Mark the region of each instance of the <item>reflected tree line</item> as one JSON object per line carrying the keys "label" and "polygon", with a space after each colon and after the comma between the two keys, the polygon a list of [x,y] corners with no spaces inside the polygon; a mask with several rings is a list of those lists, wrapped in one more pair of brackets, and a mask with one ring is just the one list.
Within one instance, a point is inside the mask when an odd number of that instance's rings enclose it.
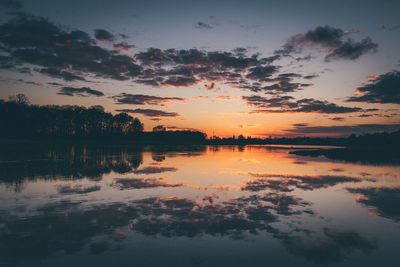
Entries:
{"label": "reflected tree line", "polygon": [[35,180],[38,176],[41,179],[56,179],[71,180],[80,179],[85,177],[96,180],[101,178],[102,175],[113,171],[119,173],[125,173],[137,168],[142,162],[142,152],[140,148],[134,147],[119,148],[115,147],[94,147],[82,145],[50,145],[46,148],[37,146],[24,146],[4,146],[0,153],[0,183],[4,183],[18,191],[18,190],[25,180]]}
{"label": "reflected tree line", "polygon": [[147,147],[132,145],[127,146],[86,144],[77,144],[33,143],[29,142],[26,144],[19,142],[17,143],[1,144],[0,155],[0,184],[3,183],[17,191],[22,187],[24,182],[30,180],[34,180],[38,178],[52,180],[56,179],[65,180],[72,180],[81,179],[85,177],[93,180],[97,180],[101,179],[102,175],[112,171],[121,174],[131,172],[138,168],[143,162],[143,151],[147,150],[151,151],[153,160],[158,161],[163,161],[166,157],[187,156],[193,156],[202,155],[206,150],[206,146],[151,146]]}

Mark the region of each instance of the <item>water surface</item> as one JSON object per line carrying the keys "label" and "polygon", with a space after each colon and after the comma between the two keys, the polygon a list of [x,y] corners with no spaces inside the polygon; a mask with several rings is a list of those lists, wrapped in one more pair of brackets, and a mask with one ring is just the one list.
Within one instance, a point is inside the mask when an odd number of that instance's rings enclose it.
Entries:
{"label": "water surface", "polygon": [[113,146],[55,145],[49,146],[25,146],[4,148],[0,153],[0,266],[321,266],[399,266],[400,214],[400,166],[339,161],[333,161],[323,157],[309,157],[290,154],[296,147],[245,146],[133,147]]}

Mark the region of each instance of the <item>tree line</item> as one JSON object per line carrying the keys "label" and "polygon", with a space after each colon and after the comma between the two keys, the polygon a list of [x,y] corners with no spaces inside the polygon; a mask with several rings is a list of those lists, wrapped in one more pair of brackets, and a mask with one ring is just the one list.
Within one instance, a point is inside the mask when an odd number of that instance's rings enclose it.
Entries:
{"label": "tree line", "polygon": [[103,106],[93,106],[86,108],[82,106],[70,105],[65,105],[61,106],[55,105],[47,105],[43,106],[37,105],[31,105],[28,98],[21,94],[9,98],[9,101],[0,100],[0,116],[1,128],[0,135],[4,137],[18,138],[25,137],[93,137],[116,136],[125,136],[143,131],[143,125],[138,118],[134,118],[126,113],[121,113],[114,115],[104,111]]}
{"label": "tree line", "polygon": [[108,112],[105,112],[104,107],[97,105],[87,108],[82,106],[72,105],[32,105],[27,97],[21,93],[10,97],[8,101],[0,100],[0,137],[16,139],[55,138],[95,139],[97,138],[118,140],[121,139],[145,144],[160,143],[166,144],[171,143],[204,143],[206,139],[206,135],[202,132],[188,131],[143,132],[143,124],[138,118],[134,118],[126,113],[119,113],[114,115]]}

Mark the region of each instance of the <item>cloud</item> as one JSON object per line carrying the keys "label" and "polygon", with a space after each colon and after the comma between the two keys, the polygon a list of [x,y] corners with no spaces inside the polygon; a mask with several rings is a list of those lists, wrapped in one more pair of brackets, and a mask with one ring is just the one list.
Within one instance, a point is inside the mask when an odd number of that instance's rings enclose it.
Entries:
{"label": "cloud", "polygon": [[325,61],[329,62],[330,61],[337,59],[341,59],[354,60],[367,53],[371,51],[372,52],[376,52],[378,46],[377,44],[372,42],[371,38],[368,37],[363,39],[359,42],[355,42],[351,40],[349,40],[341,45],[335,49],[325,57]]}
{"label": "cloud", "polygon": [[127,55],[134,45],[122,42],[113,44],[113,49],[109,50],[97,45],[96,40],[111,41],[116,38],[106,30],[98,29],[94,32],[97,39],[80,30],[72,30],[55,24],[46,19],[21,13],[0,26],[0,43],[5,50],[3,68],[12,68],[16,70],[18,65],[30,64],[42,68],[36,68],[43,73],[54,78],[59,78],[68,81],[96,78],[120,80],[130,80],[137,83],[155,87],[185,87],[197,85],[202,83],[210,85],[204,88],[211,90],[219,90],[214,86],[217,82],[244,90],[274,94],[297,91],[311,84],[293,81],[302,77],[298,74],[289,75],[285,73],[278,75],[279,67],[272,64],[282,56],[276,55],[261,58],[260,54],[247,55],[247,48],[237,48],[233,52],[221,51],[207,51],[196,49],[166,49],[150,48],[145,51],[136,53],[133,57]]}
{"label": "cloud", "polygon": [[346,100],[349,102],[357,102],[380,103],[384,104],[389,103],[400,104],[400,71],[394,70],[388,73],[376,76],[370,77],[368,83],[356,89],[358,94],[358,95],[350,97]]}
{"label": "cloud", "polygon": [[289,38],[285,44],[282,50],[276,52],[280,54],[288,55],[292,53],[300,52],[303,47],[316,47],[323,51],[328,53],[325,57],[325,61],[329,62],[330,61],[340,59],[354,60],[369,52],[376,52],[378,45],[372,41],[370,37],[367,37],[358,42],[349,38],[345,39],[346,36],[350,34],[358,33],[358,31],[344,31],[340,29],[329,26],[319,26],[314,29],[308,31],[304,34],[298,34]]}
{"label": "cloud", "polygon": [[176,117],[181,116],[177,113],[173,112],[167,112],[159,110],[149,109],[119,109],[115,111],[122,112],[137,114],[141,114],[145,116],[152,117]]}
{"label": "cloud", "polygon": [[240,190],[246,191],[250,191],[255,192],[264,190],[269,189],[274,190],[280,192],[290,192],[297,188],[304,190],[311,190],[330,187],[336,185],[340,183],[357,182],[361,182],[361,179],[352,177],[341,176],[323,175],[306,175],[280,174],[258,173],[254,173],[250,172],[246,173],[257,178],[246,181]]}
{"label": "cloud", "polygon": [[300,127],[304,127],[310,125],[307,123],[296,123],[298,124],[293,124],[293,126]]}
{"label": "cloud", "polygon": [[113,34],[112,34],[106,30],[102,29],[96,29],[95,32],[95,38],[99,41],[113,41],[114,39],[114,38]]}
{"label": "cloud", "polygon": [[81,185],[77,185],[72,187],[71,185],[66,185],[62,186],[59,186],[57,189],[60,195],[61,194],[65,195],[74,194],[85,194],[97,191],[100,191],[101,187],[99,186],[91,186],[85,187]]}
{"label": "cloud", "polygon": [[316,74],[313,74],[309,75],[303,76],[304,79],[313,79],[318,77],[320,76]]}
{"label": "cloud", "polygon": [[173,101],[185,101],[185,99],[184,98],[176,97],[162,97],[146,95],[138,94],[132,94],[122,93],[122,94],[111,97],[116,101],[117,104],[122,104],[143,105],[158,105],[163,106],[164,104],[165,103]]}
{"label": "cloud", "polygon": [[159,177],[161,178],[118,178],[114,179],[112,186],[117,187],[122,190],[131,189],[156,188],[154,187],[179,187],[183,185],[184,184],[174,184],[167,181],[166,182],[164,177]]}
{"label": "cloud", "polygon": [[342,117],[332,117],[334,118],[329,118],[330,120],[337,121],[342,121],[346,118]]}
{"label": "cloud", "polygon": [[194,27],[197,29],[212,29],[213,27],[209,24],[205,22],[199,21],[195,24],[194,23]]}
{"label": "cloud", "polygon": [[125,55],[121,55],[95,45],[96,42],[85,32],[78,30],[68,30],[52,23],[46,19],[21,13],[20,12],[17,16],[0,26],[0,42],[6,50],[11,58],[10,64],[16,66],[24,64],[31,64],[53,70],[51,73],[45,73],[52,75],[58,75],[53,71],[57,68],[60,78],[67,78],[72,76],[65,72],[74,72],[71,74],[76,75],[75,72],[91,74],[96,77],[109,78],[119,80],[126,80],[134,78],[138,76],[141,70],[140,66],[134,63],[131,57]]}
{"label": "cloud", "polygon": [[[209,90],[216,90],[215,85],[217,81],[239,88],[246,90],[251,90],[257,86],[257,88],[261,87],[263,82],[271,81],[271,75],[277,72],[278,67],[271,65],[273,61],[280,58],[280,56],[275,56],[268,58],[259,58],[259,55],[248,56],[235,50],[236,53],[215,51],[204,51],[196,49],[183,50],[171,49],[163,50],[155,48],[149,48],[148,51],[137,53],[134,57],[137,63],[141,65],[144,69],[140,78],[137,82],[155,86],[183,87],[192,86],[201,83],[206,83],[205,88]],[[259,84],[253,86],[252,82],[258,82]]]}
{"label": "cloud", "polygon": [[298,34],[289,38],[285,45],[286,48],[293,46],[307,46],[319,45],[323,47],[337,47],[341,45],[341,39],[344,35],[344,31],[340,29],[329,26],[319,26],[314,29],[308,31],[304,34]]}
{"label": "cloud", "polygon": [[276,66],[272,66],[268,65],[270,66],[260,66],[254,67],[249,69],[249,73],[246,76],[246,78],[251,79],[262,81],[270,81],[270,79],[268,79],[271,75],[277,72],[278,68]]}
{"label": "cloud", "polygon": [[400,203],[400,187],[392,187],[394,188],[386,187],[367,187],[365,188],[347,188],[348,191],[355,194],[359,194],[356,198],[356,202],[360,203],[375,211],[374,214],[391,219],[397,222],[400,221],[400,211],[398,208],[398,203]]}
{"label": "cloud", "polygon": [[133,173],[138,174],[151,174],[167,172],[175,172],[179,170],[178,168],[172,167],[156,167],[150,166],[152,167],[147,167],[137,170],[132,171]]}
{"label": "cloud", "polygon": [[[247,89],[254,92],[262,92],[270,94],[279,94],[293,92],[301,90],[305,87],[311,86],[313,84],[306,83],[292,82],[296,78],[301,78],[302,75],[295,73],[281,73],[272,78],[273,73],[277,72],[278,68],[277,67],[269,68],[264,67],[255,71],[256,68],[250,69],[254,71],[249,73],[246,77],[258,81],[249,85],[245,85],[249,82],[241,82],[244,84],[238,87],[243,89]],[[276,82],[271,85],[263,85],[259,82],[269,82],[267,83]],[[308,75],[309,80],[318,76]]]}
{"label": "cloud", "polygon": [[61,95],[72,96],[76,95],[81,96],[88,96],[90,95],[98,97],[103,96],[104,96],[104,93],[100,92],[101,91],[96,90],[86,87],[77,88],[71,87],[64,87],[57,93]]}
{"label": "cloud", "polygon": [[346,113],[359,112],[364,110],[362,108],[354,107],[350,107],[340,106],[336,104],[321,100],[316,100],[312,98],[308,98],[296,100],[291,96],[278,96],[270,98],[263,97],[261,96],[254,95],[250,96],[243,96],[242,99],[246,101],[248,105],[258,108],[250,113],[290,113],[294,112],[309,113],[320,113],[335,114]]}
{"label": "cloud", "polygon": [[72,72],[63,71],[57,68],[50,67],[48,68],[43,68],[38,71],[41,73],[46,74],[51,77],[55,78],[59,78],[64,80],[67,81],[73,81],[77,80],[84,81],[86,80],[84,78],[77,75],[70,73]]}
{"label": "cloud", "polygon": [[200,82],[194,77],[176,76],[170,76],[172,77],[168,77],[168,79],[161,82],[162,87],[163,86],[172,87],[178,87],[176,88],[182,87],[186,87],[198,84]]}
{"label": "cloud", "polygon": [[354,133],[355,134],[359,134],[377,132],[381,132],[385,131],[390,132],[400,129],[400,124],[358,124],[354,125],[334,126],[296,126],[291,129],[285,129],[284,131],[297,134],[335,134],[346,135]]}

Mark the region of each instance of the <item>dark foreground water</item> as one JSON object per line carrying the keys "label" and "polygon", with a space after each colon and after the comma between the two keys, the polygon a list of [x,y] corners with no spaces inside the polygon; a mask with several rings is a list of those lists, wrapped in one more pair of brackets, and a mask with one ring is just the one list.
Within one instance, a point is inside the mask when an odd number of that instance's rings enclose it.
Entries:
{"label": "dark foreground water", "polygon": [[0,154],[0,266],[317,266],[321,265],[340,266],[400,266],[400,166],[375,163],[360,163],[330,160],[324,157],[308,157],[289,154],[294,149],[262,146],[178,147],[149,147],[145,148],[104,146],[61,145],[57,146],[26,146],[2,148]]}

